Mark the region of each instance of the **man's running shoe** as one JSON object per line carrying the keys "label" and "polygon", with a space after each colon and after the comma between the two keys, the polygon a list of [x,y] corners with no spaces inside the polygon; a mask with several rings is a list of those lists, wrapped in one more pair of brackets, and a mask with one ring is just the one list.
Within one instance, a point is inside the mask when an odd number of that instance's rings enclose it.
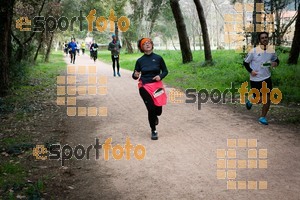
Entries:
{"label": "man's running shoe", "polygon": [[246,107],[249,111],[252,107],[252,104],[248,99],[246,103]]}
{"label": "man's running shoe", "polygon": [[157,131],[152,131],[151,135],[151,139],[154,140],[158,140],[158,135]]}
{"label": "man's running shoe", "polygon": [[259,119],[259,123],[263,124],[264,125],[268,125],[268,122],[266,118],[264,117],[260,117]]}
{"label": "man's running shoe", "polygon": [[121,76],[119,72],[118,71],[117,74],[120,78]]}

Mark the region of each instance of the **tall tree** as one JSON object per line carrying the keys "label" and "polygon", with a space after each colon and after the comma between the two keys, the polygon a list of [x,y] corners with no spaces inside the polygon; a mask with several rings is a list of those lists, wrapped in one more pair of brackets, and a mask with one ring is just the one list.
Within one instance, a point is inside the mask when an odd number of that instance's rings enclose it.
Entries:
{"label": "tall tree", "polygon": [[150,37],[151,37],[153,30],[153,28],[158,17],[159,16],[163,1],[164,0],[152,0],[152,5],[149,11],[149,18],[151,22],[150,27],[149,33]]}
{"label": "tall tree", "polygon": [[124,40],[123,46],[125,46],[128,53],[132,53],[134,52],[133,49],[132,41],[134,41],[136,42],[140,36],[139,34],[142,32],[141,29],[141,25],[144,14],[144,5],[142,1],[143,0],[130,0],[129,3],[129,5],[133,11],[133,13],[129,15],[128,16],[130,20],[131,26],[128,30],[127,32],[123,33],[123,42]]}
{"label": "tall tree", "polygon": [[287,6],[294,2],[293,0],[267,0],[265,2],[265,8],[266,12],[270,12],[271,14],[275,13],[275,31],[272,36],[273,38],[273,43],[279,46],[282,44],[283,38],[286,33],[291,25],[295,22],[296,18],[296,15],[295,15],[288,21],[287,22],[283,16],[283,15],[287,10]]}
{"label": "tall tree", "polygon": [[[17,45],[16,50],[14,57],[16,62],[20,62],[25,58],[29,58],[32,53],[33,45],[34,47],[33,42],[37,34],[36,29],[30,32],[25,31],[21,31],[17,29],[12,29],[11,35],[12,35],[14,41]],[[33,19],[34,16],[41,16],[41,14],[45,5],[46,0],[40,1],[41,2],[36,2],[29,0],[24,1],[26,0],[21,1],[19,0],[15,2],[14,11],[14,17],[22,16],[26,16],[30,19]]]}
{"label": "tall tree", "polygon": [[179,38],[182,56],[182,62],[185,63],[191,62],[193,59],[192,53],[190,48],[190,44],[186,29],[186,26],[184,20],[179,3],[179,0],[170,0],[170,4],[172,11],[176,24],[178,34]]}
{"label": "tall tree", "polygon": [[176,36],[177,30],[175,20],[173,15],[172,10],[169,3],[165,3],[167,4],[162,4],[161,8],[161,14],[159,17],[159,19],[155,24],[153,31],[155,34],[160,36],[163,41],[163,42],[165,45],[166,51],[169,47],[170,43],[169,41],[171,41],[171,45],[172,43],[174,49],[176,50],[176,47],[173,40],[173,37]]}
{"label": "tall tree", "polygon": [[260,14],[260,11],[258,11],[258,3],[263,3],[263,0],[254,0],[254,8],[252,16],[253,24],[253,28],[254,30],[252,34],[250,35],[252,35],[251,40],[252,45],[256,46],[258,42],[257,35],[258,35],[257,32],[256,25],[258,24],[256,20],[256,16],[259,12]]}
{"label": "tall tree", "polygon": [[9,73],[11,54],[11,29],[13,14],[13,8],[15,0],[8,0],[4,1],[0,1],[0,39],[1,37],[0,44],[0,58],[1,62],[0,69],[0,96],[1,96],[5,95],[9,86]]}
{"label": "tall tree", "polygon": [[211,64],[212,62],[212,57],[210,45],[209,37],[206,20],[205,17],[203,8],[201,3],[200,0],[194,0],[198,14],[199,20],[201,25],[202,35],[204,45],[205,61],[207,64]]}
{"label": "tall tree", "polygon": [[294,36],[290,53],[288,61],[288,64],[297,64],[299,56],[300,48],[300,2],[298,6],[298,11],[297,18],[295,26]]}
{"label": "tall tree", "polygon": [[[61,5],[61,3],[60,5],[61,0],[54,0],[54,1],[49,3],[50,8],[47,14],[54,16],[55,18],[59,18],[59,17],[61,13],[61,8],[60,10]],[[46,32],[47,41],[46,42],[47,50],[46,48],[45,60],[43,61],[48,62],[49,62],[50,55],[52,47],[52,45],[55,33],[55,30],[51,32]]]}

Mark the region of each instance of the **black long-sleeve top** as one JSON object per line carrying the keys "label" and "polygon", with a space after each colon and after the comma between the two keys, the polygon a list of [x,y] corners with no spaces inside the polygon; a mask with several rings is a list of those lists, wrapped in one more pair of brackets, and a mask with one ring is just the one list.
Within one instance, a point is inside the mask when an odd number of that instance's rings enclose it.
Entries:
{"label": "black long-sleeve top", "polygon": [[[155,80],[151,80],[156,76],[159,75],[161,79],[161,80],[168,75],[168,71],[164,61],[162,57],[154,53],[148,54],[150,55],[145,54],[137,60],[134,71],[140,72],[141,72],[141,76],[140,80],[141,80],[143,84],[155,82]],[[134,72],[133,72],[132,76],[134,80],[139,79],[134,76]]]}

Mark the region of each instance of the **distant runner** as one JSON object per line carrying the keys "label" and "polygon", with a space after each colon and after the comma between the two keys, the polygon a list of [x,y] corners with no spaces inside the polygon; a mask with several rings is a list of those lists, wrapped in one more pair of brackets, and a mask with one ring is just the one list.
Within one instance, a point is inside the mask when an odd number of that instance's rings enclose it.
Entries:
{"label": "distant runner", "polygon": [[75,64],[76,55],[77,43],[76,45],[75,40],[76,39],[72,38],[70,44],[69,42],[68,47],[70,55],[71,61],[69,62]]}

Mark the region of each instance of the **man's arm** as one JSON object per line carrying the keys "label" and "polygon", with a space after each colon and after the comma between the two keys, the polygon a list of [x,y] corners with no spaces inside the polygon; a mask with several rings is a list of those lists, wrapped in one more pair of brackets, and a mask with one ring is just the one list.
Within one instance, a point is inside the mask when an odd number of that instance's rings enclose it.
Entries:
{"label": "man's arm", "polygon": [[248,72],[251,73],[252,73],[253,70],[251,69],[250,64],[253,58],[253,53],[251,52],[250,51],[247,55],[247,56],[244,61],[243,64]]}
{"label": "man's arm", "polygon": [[253,71],[250,67],[250,64],[244,61],[243,64],[248,72],[251,73]]}

